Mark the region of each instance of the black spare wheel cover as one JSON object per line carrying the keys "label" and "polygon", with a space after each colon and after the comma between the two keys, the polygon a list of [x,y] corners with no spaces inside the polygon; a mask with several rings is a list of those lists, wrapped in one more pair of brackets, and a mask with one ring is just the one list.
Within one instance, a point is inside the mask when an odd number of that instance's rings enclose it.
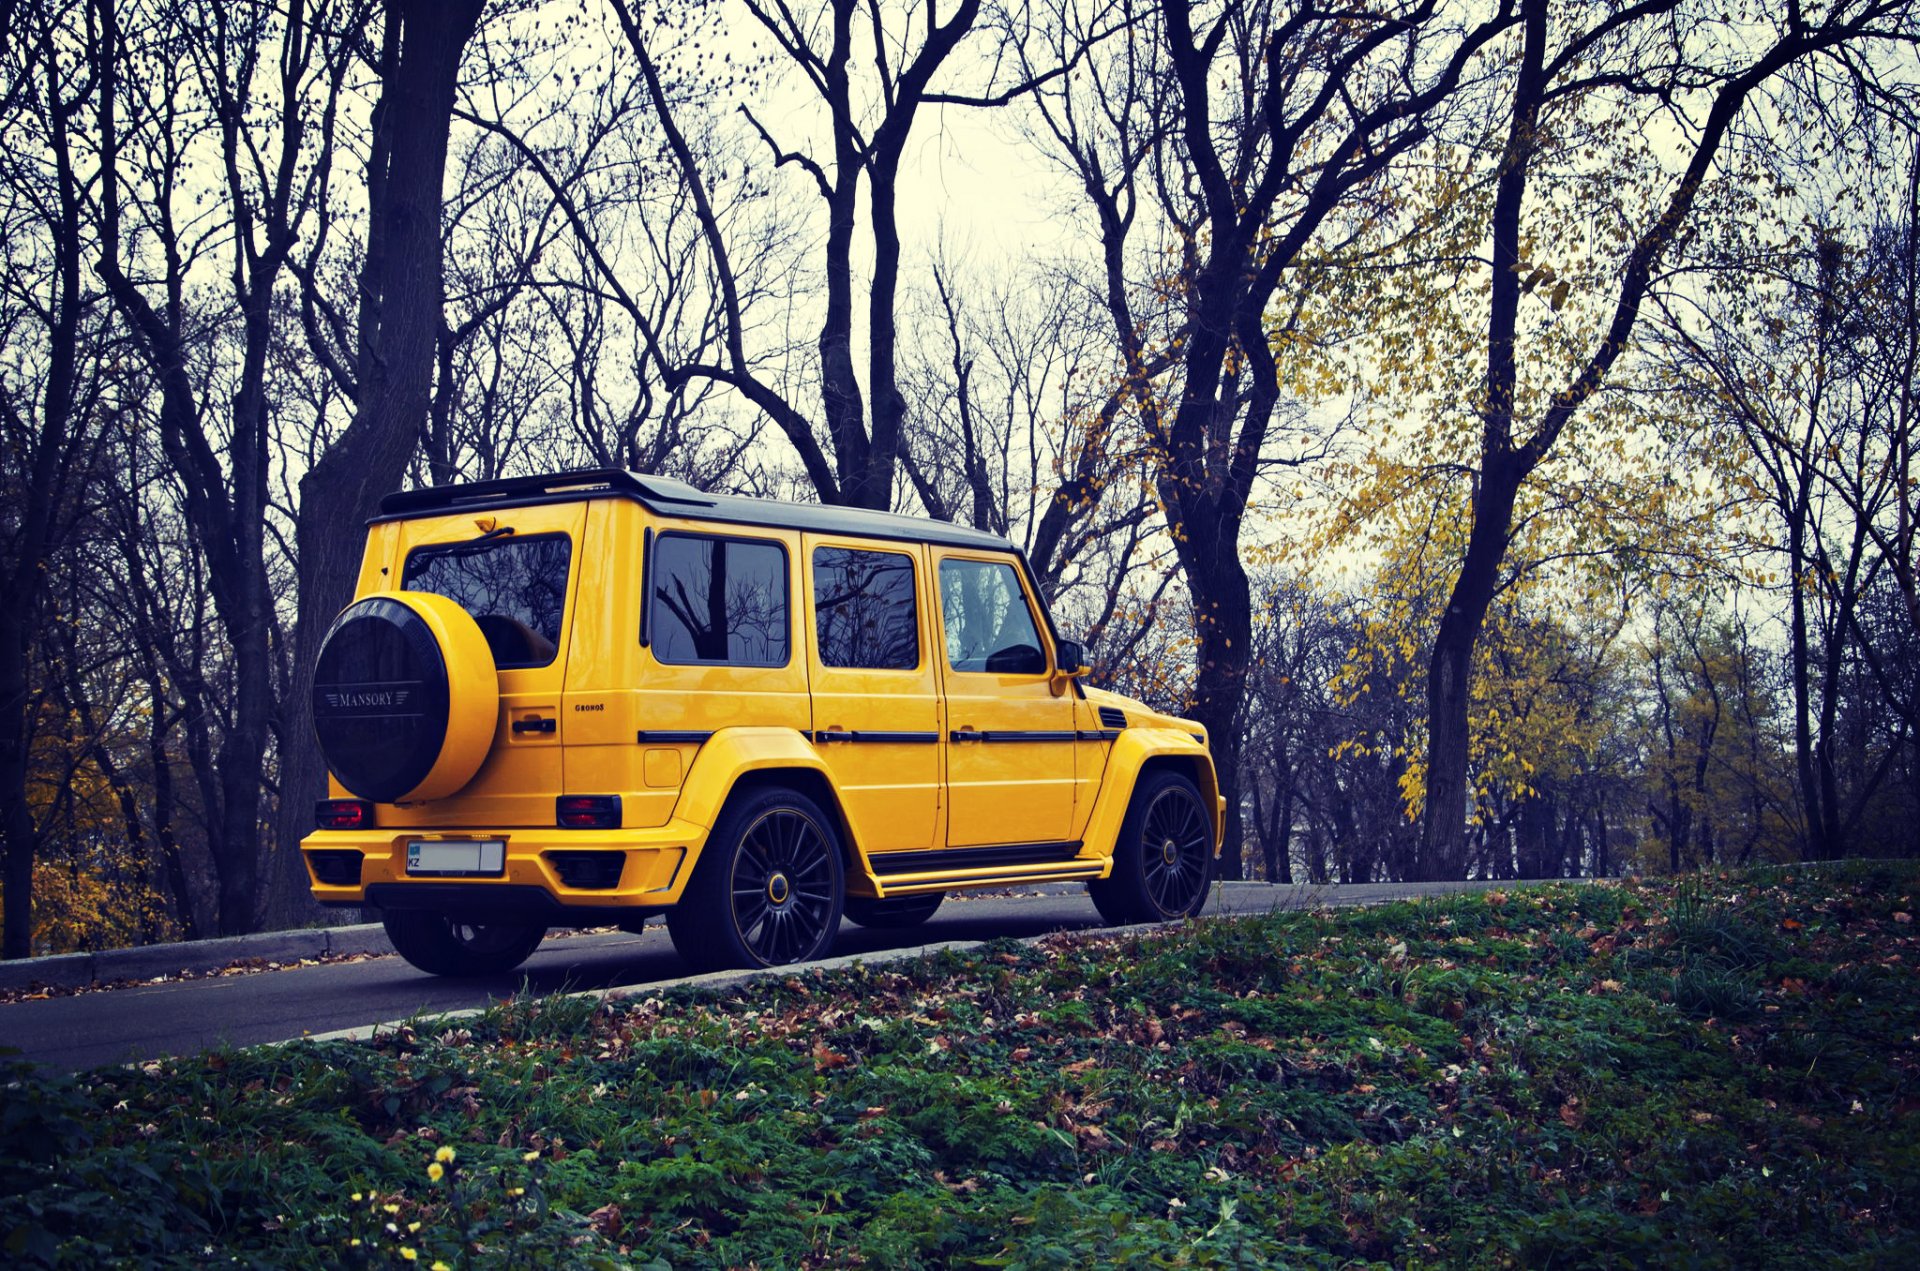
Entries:
{"label": "black spare wheel cover", "polygon": [[341,613],[325,636],[316,667],[312,696],[313,719],[322,754],[333,775],[353,795],[377,802],[396,802],[417,789],[435,767],[447,739],[451,691],[446,661],[429,623],[408,604],[376,595],[354,603]]}

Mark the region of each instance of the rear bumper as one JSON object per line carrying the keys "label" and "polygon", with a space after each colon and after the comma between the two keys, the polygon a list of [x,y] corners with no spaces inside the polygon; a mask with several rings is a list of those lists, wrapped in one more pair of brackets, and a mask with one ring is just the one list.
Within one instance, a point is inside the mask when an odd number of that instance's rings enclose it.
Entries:
{"label": "rear bumper", "polygon": [[[380,905],[384,907],[551,917],[553,921],[584,916],[584,911],[662,908],[676,903],[708,831],[703,827],[677,820],[657,828],[586,831],[546,828],[432,830],[400,828],[312,832],[301,843],[314,899],[328,906]],[[504,873],[495,877],[410,877],[406,872],[408,842],[500,838],[506,845]],[[622,860],[613,886],[569,886],[554,854],[617,854]],[[357,882],[351,883],[316,869],[316,861],[339,863],[342,851],[360,854]]]}

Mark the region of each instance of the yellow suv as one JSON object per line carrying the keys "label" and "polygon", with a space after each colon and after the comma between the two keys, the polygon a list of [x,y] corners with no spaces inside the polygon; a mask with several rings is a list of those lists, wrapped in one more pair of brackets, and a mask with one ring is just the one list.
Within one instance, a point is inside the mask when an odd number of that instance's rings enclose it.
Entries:
{"label": "yellow suv", "polygon": [[356,597],[326,633],[316,665],[311,708],[332,788],[302,849],[320,903],[378,906],[395,947],[416,967],[441,975],[500,973],[521,963],[552,926],[625,925],[662,912],[677,951],[698,968],[775,965],[823,956],[845,918],[870,927],[922,923],[950,890],[1081,879],[1111,923],[1177,919],[1205,904],[1224,813],[1203,729],[1082,683],[1084,649],[1059,637],[1020,551],[1006,539],[949,524],[881,513],[707,494],[681,482],[599,469],[391,494],[370,526]]}

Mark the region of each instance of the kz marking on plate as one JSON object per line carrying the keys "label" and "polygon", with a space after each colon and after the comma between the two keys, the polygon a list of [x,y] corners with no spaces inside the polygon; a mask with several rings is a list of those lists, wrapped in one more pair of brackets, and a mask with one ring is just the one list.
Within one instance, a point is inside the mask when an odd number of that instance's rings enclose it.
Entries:
{"label": "kz marking on plate", "polygon": [[504,873],[505,840],[408,841],[407,849],[407,874],[412,875],[451,876],[498,876]]}

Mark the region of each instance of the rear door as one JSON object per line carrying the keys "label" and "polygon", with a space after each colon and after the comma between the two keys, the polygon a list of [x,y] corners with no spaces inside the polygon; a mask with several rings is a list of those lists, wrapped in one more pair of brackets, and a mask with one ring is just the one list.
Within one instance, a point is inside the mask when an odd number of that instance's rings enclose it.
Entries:
{"label": "rear door", "polygon": [[945,739],[948,799],[947,844],[953,847],[1059,844],[1069,839],[1074,805],[1076,738],[1073,697],[1054,680],[1037,610],[1011,558],[937,547],[935,551],[948,727]]}
{"label": "rear door", "polygon": [[939,844],[940,710],[929,615],[926,557],[921,549],[809,534],[804,539],[811,628],[808,641],[814,744],[828,767],[859,842],[869,853],[927,849]]}
{"label": "rear door", "polygon": [[474,779],[451,799],[396,810],[389,823],[452,826],[529,826],[554,824],[554,796],[563,789],[562,752],[565,725],[561,708],[587,503],[574,502],[505,509],[479,517],[445,517],[404,524],[393,582],[397,589],[432,592],[454,599],[474,617],[494,656],[500,687],[500,705],[491,752]]}

